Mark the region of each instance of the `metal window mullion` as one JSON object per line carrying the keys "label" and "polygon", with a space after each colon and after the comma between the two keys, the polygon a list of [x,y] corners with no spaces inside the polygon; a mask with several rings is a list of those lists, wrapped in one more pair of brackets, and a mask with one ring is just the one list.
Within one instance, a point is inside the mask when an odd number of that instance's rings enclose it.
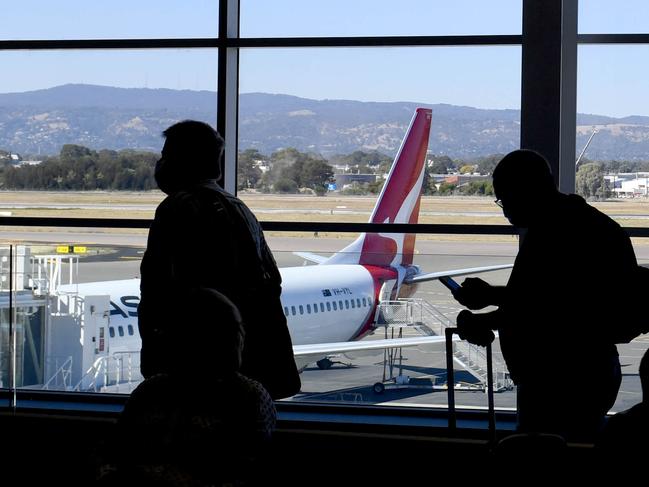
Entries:
{"label": "metal window mullion", "polygon": [[645,33],[629,33],[627,34],[577,34],[577,44],[649,44],[649,34]]}
{"label": "metal window mullion", "polygon": [[312,47],[388,47],[439,46],[467,46],[520,45],[522,41],[522,35],[467,35],[465,36],[379,36],[363,37],[357,36],[337,37],[274,37],[252,38],[229,38],[225,41],[229,47],[252,48],[289,48]]}
{"label": "metal window mullion", "polygon": [[0,40],[0,50],[87,50],[110,49],[166,49],[175,48],[179,49],[192,48],[217,48],[225,45],[225,41],[217,38],[179,38],[177,39],[103,39],[47,40]]}
{"label": "metal window mullion", "polygon": [[217,116],[217,129],[225,139],[225,149],[223,161],[223,177],[222,184],[225,189],[236,195],[238,141],[238,112],[239,48],[228,46],[227,41],[237,40],[239,36],[239,0],[220,0],[219,23],[219,38],[226,41],[219,48],[217,101],[218,105]]}
{"label": "metal window mullion", "polygon": [[578,50],[577,46],[578,12],[577,0],[563,0],[561,27],[561,64],[560,87],[560,109],[559,190],[566,193],[574,193],[575,189],[576,169],[575,159],[576,149],[576,139],[577,83]]}

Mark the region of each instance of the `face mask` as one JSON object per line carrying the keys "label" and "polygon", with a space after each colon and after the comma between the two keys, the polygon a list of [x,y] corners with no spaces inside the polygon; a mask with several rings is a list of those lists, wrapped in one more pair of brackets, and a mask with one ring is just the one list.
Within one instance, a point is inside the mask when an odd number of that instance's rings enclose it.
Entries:
{"label": "face mask", "polygon": [[154,173],[154,177],[159,189],[168,195],[173,193],[181,189],[183,185],[184,178],[178,162],[162,157],[156,164]]}

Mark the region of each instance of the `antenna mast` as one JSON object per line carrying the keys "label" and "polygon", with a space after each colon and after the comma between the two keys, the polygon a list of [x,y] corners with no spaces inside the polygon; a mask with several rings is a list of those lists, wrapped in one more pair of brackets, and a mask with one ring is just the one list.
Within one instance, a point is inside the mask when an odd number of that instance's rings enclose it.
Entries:
{"label": "antenna mast", "polygon": [[593,131],[584,147],[577,159],[575,163],[575,164],[576,169],[581,159],[588,147],[595,134],[598,133],[598,129],[594,127]]}

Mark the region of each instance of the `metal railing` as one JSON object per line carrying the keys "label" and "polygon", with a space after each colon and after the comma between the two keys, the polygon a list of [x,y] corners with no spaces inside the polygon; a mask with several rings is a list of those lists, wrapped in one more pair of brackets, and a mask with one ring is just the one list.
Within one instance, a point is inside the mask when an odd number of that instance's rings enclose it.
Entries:
{"label": "metal railing", "polygon": [[[139,369],[140,357],[140,351],[124,351],[97,358],[93,364],[84,374],[77,384],[74,386],[73,390],[87,392],[131,392],[143,379]],[[133,359],[137,356],[137,360]]]}
{"label": "metal railing", "polygon": [[[401,298],[397,300],[385,301],[380,303],[377,315],[377,325],[389,328],[399,328],[410,327],[419,330],[422,334],[444,336],[446,329],[455,326],[454,322],[436,307],[424,299],[416,298]],[[485,348],[462,341],[455,341],[453,345],[453,359],[478,380],[481,388],[486,388],[488,374],[487,369],[488,357]],[[510,390],[513,386],[506,365],[501,359],[494,357],[493,378],[495,391]]]}

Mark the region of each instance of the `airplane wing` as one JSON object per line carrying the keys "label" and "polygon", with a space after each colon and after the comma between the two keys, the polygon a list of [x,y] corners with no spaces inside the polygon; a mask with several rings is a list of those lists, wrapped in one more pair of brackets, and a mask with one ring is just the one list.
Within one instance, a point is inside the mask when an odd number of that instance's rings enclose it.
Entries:
{"label": "airplane wing", "polygon": [[319,264],[320,264],[327,260],[329,258],[327,257],[318,255],[313,253],[307,252],[293,252],[294,255],[301,257],[306,260],[312,262]]}
{"label": "airplane wing", "polygon": [[438,279],[441,277],[449,277],[466,275],[505,269],[513,267],[513,264],[505,264],[503,265],[489,266],[451,270],[416,275],[411,277],[407,277],[404,281],[405,284],[410,284],[423,282]]}
{"label": "airplane wing", "polygon": [[[293,350],[296,357],[312,355],[317,355],[322,356],[339,353],[369,350],[377,350],[389,348],[393,348],[412,347],[446,342],[444,336],[423,336],[416,337],[389,339],[363,340],[359,341],[337,342],[302,345],[294,345]],[[454,340],[459,339],[455,335]]]}

